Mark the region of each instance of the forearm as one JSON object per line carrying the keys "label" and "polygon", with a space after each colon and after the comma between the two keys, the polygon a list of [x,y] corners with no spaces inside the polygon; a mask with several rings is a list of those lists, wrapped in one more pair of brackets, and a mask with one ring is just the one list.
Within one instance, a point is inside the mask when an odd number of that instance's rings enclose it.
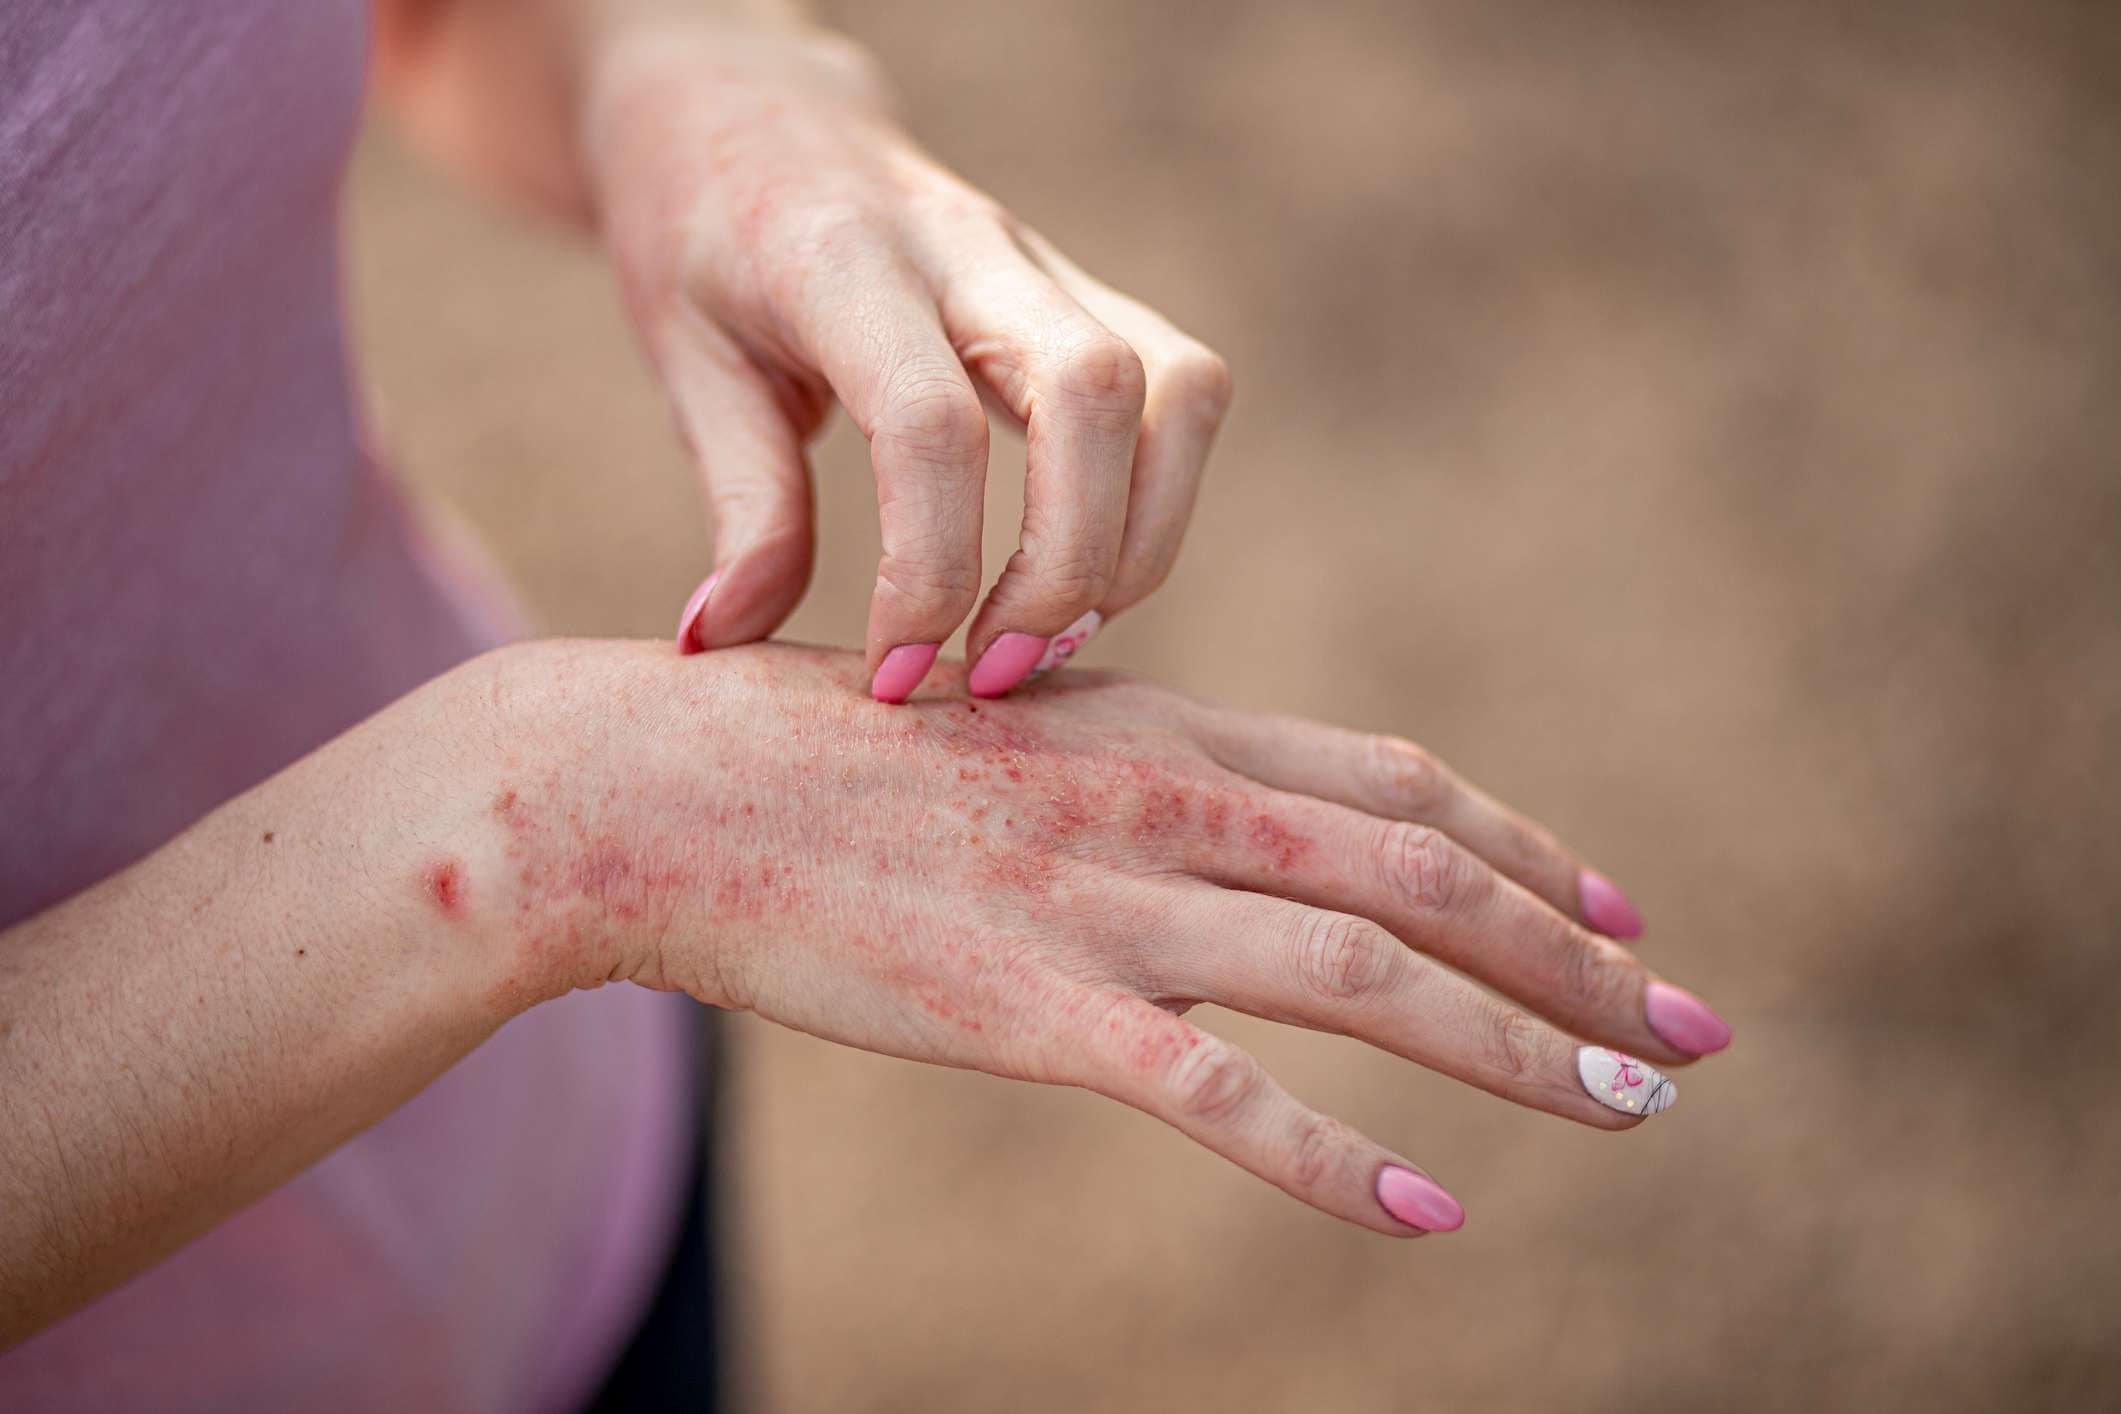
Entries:
{"label": "forearm", "polygon": [[719,32],[733,48],[755,38],[792,38],[809,33],[803,0],[376,0],[377,81],[417,140],[431,151],[474,176],[566,218],[587,223],[594,215],[593,186],[582,159],[582,111],[599,58],[615,46],[648,34],[670,31]]}
{"label": "forearm", "polygon": [[466,718],[483,710],[478,664],[430,685],[204,819],[145,861],[0,936],[0,1349],[154,1261],[283,1181],[403,1102],[538,994],[522,985],[511,940],[475,924],[465,882],[495,849],[484,813],[500,765],[485,759],[496,732],[463,730]]}

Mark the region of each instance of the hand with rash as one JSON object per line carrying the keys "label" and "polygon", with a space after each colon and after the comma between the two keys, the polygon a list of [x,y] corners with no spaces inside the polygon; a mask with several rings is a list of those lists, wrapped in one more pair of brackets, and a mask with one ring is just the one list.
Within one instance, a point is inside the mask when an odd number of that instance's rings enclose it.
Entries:
{"label": "hand with rash", "polygon": [[455,853],[428,863],[419,885],[453,926],[489,935],[506,964],[491,996],[503,1010],[615,979],[670,989],[863,1049],[1040,1082],[1079,1085],[1141,1108],[1313,1206],[1384,1233],[1456,1226],[1455,1202],[1386,1211],[1379,1192],[1405,1191],[1415,1165],[1297,1101],[1245,1053],[1182,1017],[1200,1001],[1357,1038],[1521,1104],[1610,1129],[1641,1120],[1588,1091],[1575,1036],[1660,1065],[1683,1063],[1727,1040],[1686,1023],[1713,1014],[1581,921],[1594,876],[1544,831],[1504,809],[1409,743],[1204,706],[1136,680],[1075,671],[1002,702],[969,702],[948,676],[906,708],[866,701],[859,657],[774,644],[689,660],[642,644],[553,643],[505,650],[466,671],[491,674],[511,740]]}

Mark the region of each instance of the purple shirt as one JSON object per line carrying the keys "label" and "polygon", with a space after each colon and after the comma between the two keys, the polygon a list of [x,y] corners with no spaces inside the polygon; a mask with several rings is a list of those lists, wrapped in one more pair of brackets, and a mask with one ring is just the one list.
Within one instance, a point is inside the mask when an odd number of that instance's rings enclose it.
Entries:
{"label": "purple shirt", "polygon": [[[0,924],[34,913],[136,859],[212,808],[503,633],[417,531],[362,446],[339,310],[338,193],[362,98],[366,13],[361,0],[9,0],[0,27]],[[627,987],[575,995],[526,1014],[376,1127],[163,1263],[0,1358],[0,1408],[571,1410],[594,1388],[637,1320],[673,1236],[690,1138],[686,1001]]]}

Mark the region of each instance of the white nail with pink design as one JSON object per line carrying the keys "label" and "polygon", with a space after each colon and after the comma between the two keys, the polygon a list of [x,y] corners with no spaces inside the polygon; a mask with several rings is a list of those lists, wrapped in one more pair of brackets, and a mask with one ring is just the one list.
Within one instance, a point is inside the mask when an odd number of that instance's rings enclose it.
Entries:
{"label": "white nail with pink design", "polygon": [[1034,679],[1065,663],[1098,631],[1104,621],[1097,610],[1090,610],[1050,640],[1046,649],[1026,679]]}
{"label": "white nail with pink design", "polygon": [[1577,1066],[1580,1082],[1591,1096],[1605,1106],[1621,1113],[1645,1115],[1658,1114],[1676,1103],[1676,1084],[1656,1069],[1635,1057],[1603,1047],[1585,1046],[1578,1051]]}

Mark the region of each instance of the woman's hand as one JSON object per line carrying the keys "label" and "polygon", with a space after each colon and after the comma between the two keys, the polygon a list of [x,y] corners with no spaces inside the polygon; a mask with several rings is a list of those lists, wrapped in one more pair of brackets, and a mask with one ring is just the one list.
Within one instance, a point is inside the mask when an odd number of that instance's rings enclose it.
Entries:
{"label": "woman's hand", "polygon": [[585,168],[632,313],[662,373],[716,515],[715,567],[682,615],[680,643],[710,648],[762,639],[793,610],[808,580],[814,538],[805,447],[836,397],[871,442],[884,545],[867,630],[868,687],[881,700],[902,701],[924,678],[940,644],[972,612],[978,591],[987,440],[983,396],[1027,429],[1028,469],[1020,545],[968,631],[971,691],[993,697],[1070,654],[1102,620],[1154,591],[1174,563],[1229,385],[1223,362],[1150,309],[1107,288],[919,150],[889,117],[877,77],[851,44],[815,30],[630,24],[600,43],[586,82]]}
{"label": "woman's hand", "polygon": [[877,1052],[1095,1090],[1147,1111],[1316,1208],[1387,1234],[1455,1228],[1462,1211],[1411,1162],[1290,1097],[1247,1054],[1179,1016],[1197,1001],[1355,1037],[1521,1104],[1605,1128],[1624,1128],[1671,1103],[1672,1087],[1649,1063],[1681,1063],[1725,1046],[1730,1032],[1712,1011],[1582,924],[1615,896],[1553,837],[1470,787],[1412,744],[1213,708],[1116,676],[1077,673],[996,704],[935,695],[889,711],[850,693],[864,669],[851,655],[766,644],[690,661],[642,644],[540,644],[490,659],[508,738],[524,744],[493,788],[484,854],[466,865],[466,925],[498,930],[516,957],[510,1003],[625,977]]}

